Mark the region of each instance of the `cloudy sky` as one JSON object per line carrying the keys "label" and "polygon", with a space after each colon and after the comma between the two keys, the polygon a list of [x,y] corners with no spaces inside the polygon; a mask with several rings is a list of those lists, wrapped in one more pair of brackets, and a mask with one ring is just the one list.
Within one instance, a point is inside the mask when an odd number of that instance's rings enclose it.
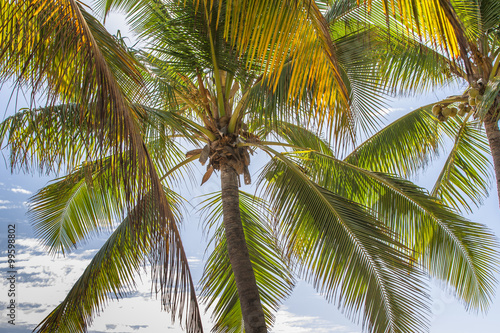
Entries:
{"label": "cloudy sky", "polygon": [[[7,154],[3,152],[0,167],[0,247],[1,261],[0,332],[26,333],[31,331],[64,297],[108,235],[103,234],[83,245],[70,255],[55,257],[47,255],[34,235],[26,215],[28,198],[52,178],[38,175],[11,174],[6,162]],[[147,274],[143,274],[136,291],[120,301],[111,301],[102,313],[97,316],[89,332],[143,333],[164,332],[182,332],[178,325],[170,323],[170,315],[160,311],[160,302],[150,293],[150,283]],[[337,309],[335,305],[327,303],[310,285],[303,281],[299,281],[292,295],[277,312],[274,332],[321,333],[336,333],[361,332],[360,326],[347,320]],[[438,288],[439,284],[435,283],[432,292],[432,333],[443,333],[496,332],[500,326],[500,297],[496,297],[488,314],[475,315],[468,313],[452,296]],[[200,218],[194,208],[199,200],[192,195],[216,191],[218,179],[213,178],[201,188],[184,194],[189,200],[193,212],[184,219],[182,230],[184,245],[187,252],[195,281],[200,279],[204,261],[207,257],[205,250],[206,239],[200,226]],[[16,326],[9,325],[6,309],[8,284],[6,259],[7,239],[7,227],[10,223],[16,225],[17,306]],[[500,236],[500,221],[494,188],[492,194],[482,207],[469,216],[470,219],[488,225]],[[396,101],[386,112],[388,121],[395,119],[416,106],[429,103],[452,92],[456,87],[449,91],[432,93],[424,97]],[[431,189],[443,160],[439,160],[427,171],[415,180],[421,186]],[[0,119],[14,111],[6,106],[9,95],[8,87],[4,87],[0,94]],[[112,33],[118,28],[124,31],[120,17],[115,16],[107,22]],[[207,333],[210,327],[209,312],[203,316]],[[251,172],[259,171],[256,166]]]}

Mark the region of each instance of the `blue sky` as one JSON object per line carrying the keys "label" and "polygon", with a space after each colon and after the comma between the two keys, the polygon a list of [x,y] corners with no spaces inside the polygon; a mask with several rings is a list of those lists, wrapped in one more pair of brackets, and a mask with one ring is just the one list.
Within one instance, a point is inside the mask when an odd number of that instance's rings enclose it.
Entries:
{"label": "blue sky", "polygon": [[[107,236],[103,234],[81,246],[75,252],[63,257],[50,257],[35,238],[26,214],[28,207],[27,202],[30,196],[52,178],[38,175],[11,174],[6,161],[7,156],[5,150],[2,155],[5,162],[0,164],[0,242],[2,285],[0,297],[0,332],[30,332],[63,298]],[[138,282],[138,288],[125,299],[111,302],[96,319],[88,332],[114,332],[118,333],[137,332],[183,332],[177,325],[171,323],[169,314],[160,311],[160,302],[150,293],[150,282],[146,272]],[[277,313],[274,332],[327,333],[361,332],[361,328],[344,317],[333,304],[328,304],[306,281],[299,281],[292,296],[287,300]],[[497,332],[500,325],[500,297],[496,297],[488,315],[475,315],[466,312],[461,304],[456,301],[452,295],[439,289],[437,281],[433,290],[431,333],[442,333]],[[205,252],[206,237],[203,233],[195,206],[202,200],[194,196],[213,192],[218,189],[218,178],[213,178],[201,188],[196,187],[182,194],[189,200],[188,209],[189,213],[184,220],[182,230],[183,241],[196,282],[201,277],[203,262],[208,256]],[[18,270],[17,295],[18,309],[15,328],[8,324],[5,313],[7,281],[3,278],[6,274],[5,254],[7,239],[7,225],[15,223],[17,228],[17,266]],[[452,86],[449,90],[426,94],[417,98],[396,100],[387,111],[387,121],[395,119],[417,106],[427,104],[454,92],[459,92],[460,88]],[[487,225],[500,236],[500,220],[496,189],[492,188],[490,198],[478,209],[470,215],[470,219]],[[442,158],[434,162],[431,167],[415,180],[421,186],[431,189],[444,161],[444,153]],[[13,107],[7,108],[9,93],[8,87],[4,87],[0,93],[0,116],[13,113]],[[120,16],[114,16],[107,21],[112,33],[119,27],[124,32]],[[263,155],[256,155],[250,172],[256,173]],[[209,312],[204,317],[206,332],[210,329]],[[194,182],[198,184],[202,175],[201,171]]]}

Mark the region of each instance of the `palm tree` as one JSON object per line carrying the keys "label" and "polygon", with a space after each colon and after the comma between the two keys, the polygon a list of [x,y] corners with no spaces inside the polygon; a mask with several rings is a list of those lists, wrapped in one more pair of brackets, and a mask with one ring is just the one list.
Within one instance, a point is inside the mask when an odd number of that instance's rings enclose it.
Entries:
{"label": "palm tree", "polygon": [[[273,322],[273,312],[292,290],[294,275],[310,280],[329,301],[335,301],[351,318],[360,318],[369,332],[417,332],[426,326],[426,285],[421,268],[450,284],[460,298],[473,309],[486,309],[491,298],[496,260],[494,237],[485,227],[462,218],[409,181],[365,168],[338,157],[337,151],[355,139],[358,128],[371,126],[370,107],[379,103],[383,91],[376,57],[371,56],[362,37],[374,43],[385,34],[363,26],[352,26],[353,2],[331,7],[327,21],[314,3],[280,2],[266,8],[263,1],[233,7],[205,2],[105,2],[106,10],[114,6],[127,8],[132,24],[148,47],[146,52],[127,48],[119,39],[111,37],[80,3],[72,1],[48,2],[4,3],[1,8],[2,81],[15,77],[17,86],[33,88],[33,101],[47,96],[47,107],[32,106],[1,122],[0,136],[9,146],[12,167],[67,173],[33,196],[31,214],[36,232],[51,252],[65,252],[101,230],[115,230],[62,302],[37,328],[38,332],[84,332],[95,315],[112,295],[118,297],[134,286],[134,274],[146,260],[151,264],[153,280],[165,309],[184,320],[188,333],[202,331],[198,302],[177,227],[180,197],[173,190],[177,178],[195,160],[208,167],[201,184],[220,171],[221,192],[207,199],[207,223],[214,226],[215,249],[205,267],[202,293],[214,308],[215,331],[243,331],[264,333]],[[245,183],[251,183],[249,167],[252,153],[258,148],[272,157],[258,179],[265,199],[238,191],[241,174]],[[184,153],[180,145],[189,143],[199,147]],[[268,13],[275,21],[253,14],[253,10]],[[317,133],[329,133],[326,141]]]}
{"label": "palm tree", "polygon": [[[353,152],[352,156],[359,154],[364,156],[373,154],[378,150],[376,146],[382,143],[399,147],[393,150],[394,154],[386,154],[384,159],[370,163],[373,170],[384,172],[392,172],[407,176],[431,159],[443,144],[446,137],[453,141],[453,146],[448,155],[447,161],[431,193],[453,208],[465,211],[472,211],[472,206],[479,206],[488,194],[490,180],[488,154],[492,156],[498,195],[500,200],[500,131],[497,124],[500,118],[498,103],[500,88],[499,80],[500,48],[500,4],[496,1],[469,2],[466,6],[458,6],[461,25],[467,39],[467,57],[458,60],[451,55],[420,42],[418,38],[414,38],[405,64],[398,60],[386,61],[392,56],[388,53],[383,54],[384,61],[381,65],[391,79],[387,83],[395,94],[399,90],[411,87],[424,91],[429,88],[440,89],[447,84],[454,83],[466,84],[466,88],[463,94],[452,96],[419,108],[385,128],[359,148],[362,152]],[[427,58],[428,70],[418,73],[411,67]],[[401,151],[406,151],[407,156],[403,159]],[[368,167],[367,163],[360,166]]]}

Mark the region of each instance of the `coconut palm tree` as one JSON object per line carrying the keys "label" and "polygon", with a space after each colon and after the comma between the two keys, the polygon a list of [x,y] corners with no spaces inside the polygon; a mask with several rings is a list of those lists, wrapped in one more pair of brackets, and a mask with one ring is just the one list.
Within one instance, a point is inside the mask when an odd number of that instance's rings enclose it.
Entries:
{"label": "coconut palm tree", "polygon": [[[382,143],[398,148],[393,150],[394,154],[386,154],[383,159],[360,165],[380,172],[392,172],[402,175],[409,175],[423,164],[427,163],[443,145],[445,137],[451,139],[453,144],[441,173],[431,193],[453,208],[470,212],[474,206],[479,206],[488,194],[491,180],[488,156],[492,156],[498,195],[500,200],[500,139],[498,102],[500,90],[499,78],[500,48],[500,4],[496,1],[471,1],[464,7],[466,12],[459,12],[460,19],[467,41],[467,57],[459,61],[449,54],[423,44],[416,37],[405,64],[399,61],[385,61],[392,56],[388,53],[383,53],[384,61],[381,65],[391,79],[387,83],[395,93],[410,86],[423,91],[431,88],[437,90],[450,83],[458,83],[466,87],[462,94],[449,97],[431,104],[420,107],[381,131],[375,136],[359,147],[360,151],[352,153],[352,158],[357,155],[364,156],[373,154],[380,150],[376,146]],[[412,66],[425,57],[429,58],[428,65],[433,75],[417,75]],[[405,158],[400,154],[406,152]]]}
{"label": "coconut palm tree", "polygon": [[[406,180],[365,168],[339,157],[338,151],[354,140],[359,128],[367,128],[376,119],[370,116],[371,106],[380,104],[384,81],[366,44],[382,47],[388,30],[352,25],[352,1],[333,6],[326,20],[317,6],[277,1],[267,8],[263,3],[234,6],[205,2],[106,1],[103,8],[126,7],[134,28],[148,48],[142,51],[127,48],[119,39],[111,37],[82,4],[75,1],[3,3],[1,13],[2,81],[14,78],[18,88],[29,86],[33,92],[32,106],[1,122],[0,136],[10,150],[12,168],[66,173],[33,196],[31,214],[36,231],[49,251],[65,253],[101,230],[114,231],[65,298],[37,327],[38,332],[83,332],[111,297],[120,297],[134,286],[134,273],[149,261],[155,288],[160,294],[164,308],[183,321],[188,332],[202,331],[197,297],[178,230],[180,196],[174,190],[175,182],[192,162],[207,166],[201,184],[219,172],[222,191],[206,199],[207,223],[214,226],[215,249],[205,266],[202,294],[214,311],[215,331],[265,332],[272,324],[274,311],[292,290],[295,275],[307,279],[329,300],[337,303],[349,317],[361,319],[369,332],[417,332],[426,327],[427,294],[423,270],[447,282],[467,305],[475,309],[486,309],[492,293],[496,261],[494,236],[483,226],[467,221]],[[251,183],[250,162],[256,149],[272,156],[258,178],[264,199],[238,191],[241,176],[246,184]],[[46,107],[38,107],[35,102],[46,97]],[[254,11],[267,13],[275,22],[265,16],[253,15]],[[195,147],[186,152],[181,148],[188,143]]]}

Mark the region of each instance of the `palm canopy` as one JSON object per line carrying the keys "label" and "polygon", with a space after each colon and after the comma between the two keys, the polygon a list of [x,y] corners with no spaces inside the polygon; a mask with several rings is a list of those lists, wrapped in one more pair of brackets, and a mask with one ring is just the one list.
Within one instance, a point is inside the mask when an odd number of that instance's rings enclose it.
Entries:
{"label": "palm canopy", "polygon": [[[2,79],[16,77],[20,86],[36,83],[34,93],[48,92],[48,107],[25,109],[1,123],[0,136],[10,149],[12,166],[50,170],[67,168],[68,174],[39,191],[33,198],[31,214],[36,231],[49,250],[65,252],[96,233],[108,229],[115,230],[61,304],[37,327],[37,332],[85,332],[92,319],[111,296],[120,297],[134,285],[134,274],[146,260],[151,263],[153,279],[165,309],[181,317],[188,332],[202,331],[196,295],[177,227],[181,198],[173,190],[177,178],[195,160],[208,165],[202,183],[216,171],[232,170],[235,177],[242,175],[246,183],[251,182],[249,168],[251,155],[257,148],[272,156],[259,178],[263,198],[241,193],[237,205],[245,240],[268,327],[278,306],[292,292],[295,276],[307,279],[330,301],[336,302],[349,317],[360,320],[368,332],[419,332],[427,327],[428,297],[424,271],[447,282],[465,304],[479,311],[487,308],[492,294],[497,263],[495,237],[483,226],[463,219],[412,183],[360,164],[367,158],[338,158],[339,152],[355,137],[359,127],[369,127],[375,120],[369,116],[372,106],[380,104],[386,81],[378,69],[379,57],[369,52],[368,44],[385,51],[386,37],[393,34],[381,7],[371,6],[373,25],[352,25],[360,13],[351,1],[330,10],[324,20],[320,14],[310,19],[299,5],[284,8],[285,1],[269,8],[274,11],[285,30],[273,37],[269,32],[272,26],[263,18],[241,32],[234,18],[244,10],[231,2],[210,4],[149,1],[106,1],[104,8],[128,8],[131,24],[147,47],[143,52],[127,48],[103,29],[80,3],[69,1],[58,7],[51,3],[10,3],[2,8],[2,22],[8,23],[3,31]],[[225,213],[223,192],[207,199],[207,222],[213,226],[215,248],[206,265],[202,293],[214,310],[215,332],[240,331],[245,314],[230,253],[229,238],[221,221]],[[305,37],[304,43],[272,54],[281,44],[293,15],[299,15],[300,28],[295,36]],[[33,36],[17,49],[10,33],[18,30]],[[307,72],[293,52],[305,52],[315,65]],[[178,137],[201,147],[183,154]],[[395,52],[394,64],[403,63],[408,54]],[[391,41],[401,47],[413,40],[403,37]],[[326,24],[328,39],[317,32],[318,24]],[[234,17],[219,9],[234,5]],[[332,75],[318,75],[335,64]],[[332,44],[335,52],[320,55]],[[348,107],[341,95],[354,102]],[[329,133],[326,141],[317,133]],[[423,65],[423,72],[433,72]]]}
{"label": "palm canopy", "polygon": [[[450,82],[459,82],[467,85],[462,94],[445,98],[430,105],[422,106],[383,129],[351,153],[350,160],[364,158],[363,166],[377,171],[394,172],[401,175],[408,176],[441,152],[445,142],[451,140],[453,147],[447,154],[446,162],[431,193],[448,205],[462,211],[470,212],[474,206],[479,206],[488,195],[491,179],[489,155],[493,156],[493,162],[497,184],[500,180],[499,129],[498,96],[500,89],[498,82],[500,45],[498,41],[500,6],[497,1],[469,2],[467,8],[475,15],[468,15],[458,11],[467,41],[469,71],[464,62],[454,62],[452,57],[424,44],[414,38],[415,52],[406,56],[404,64],[398,61],[401,57],[382,63],[384,70],[394,74],[388,84],[396,92],[414,82],[418,83],[421,90],[438,89]],[[408,75],[418,73],[412,69],[426,59],[435,59],[427,62],[428,70],[417,77]],[[392,147],[380,161],[365,159],[380,151],[386,146]],[[391,54],[384,53],[386,60],[391,58]]]}

